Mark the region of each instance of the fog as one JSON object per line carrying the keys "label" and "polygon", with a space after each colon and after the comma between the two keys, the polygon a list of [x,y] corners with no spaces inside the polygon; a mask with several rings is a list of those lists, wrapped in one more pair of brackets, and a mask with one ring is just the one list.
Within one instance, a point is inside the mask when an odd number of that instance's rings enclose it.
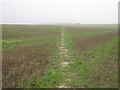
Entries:
{"label": "fog", "polygon": [[17,24],[54,24],[67,23],[71,24],[72,23],[91,24],[114,24],[118,23],[118,1],[120,0],[3,0],[2,3],[2,23]]}

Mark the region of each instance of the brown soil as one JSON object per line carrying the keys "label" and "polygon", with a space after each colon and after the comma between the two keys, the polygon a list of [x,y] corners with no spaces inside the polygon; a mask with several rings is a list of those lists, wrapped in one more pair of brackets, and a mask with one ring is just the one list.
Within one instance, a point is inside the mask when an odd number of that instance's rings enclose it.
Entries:
{"label": "brown soil", "polygon": [[85,56],[86,58],[86,54],[85,53],[90,50],[92,50],[108,42],[116,37],[117,37],[117,32],[113,32],[111,33],[101,34],[93,36],[85,37],[83,37],[76,39],[73,40],[75,44],[77,47],[77,49],[81,56]]}
{"label": "brown soil", "polygon": [[40,77],[42,76],[44,71],[48,68],[49,64],[52,59],[50,59],[54,57],[50,56],[50,50],[54,48],[55,48],[55,44],[53,43],[50,44],[43,45],[28,47],[24,47],[16,49],[5,51],[3,51],[3,67],[2,65],[3,72],[2,70],[3,74],[3,87],[7,87],[8,88],[12,87],[16,87],[16,85],[25,79],[29,78],[32,77],[30,78]]}

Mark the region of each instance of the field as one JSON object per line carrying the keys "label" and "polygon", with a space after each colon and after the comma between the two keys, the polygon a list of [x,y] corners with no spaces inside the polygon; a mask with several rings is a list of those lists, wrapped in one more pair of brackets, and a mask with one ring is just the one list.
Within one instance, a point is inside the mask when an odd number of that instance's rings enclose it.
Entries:
{"label": "field", "polygon": [[117,88],[118,86],[118,36],[117,25],[3,25],[2,35],[2,39],[0,43],[2,43],[2,58],[3,66],[2,64],[3,80],[3,87],[6,88]]}

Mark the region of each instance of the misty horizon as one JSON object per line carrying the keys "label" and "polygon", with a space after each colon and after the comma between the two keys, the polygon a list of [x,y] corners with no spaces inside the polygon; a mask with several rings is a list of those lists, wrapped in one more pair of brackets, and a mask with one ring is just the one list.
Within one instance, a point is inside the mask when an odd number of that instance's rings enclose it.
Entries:
{"label": "misty horizon", "polygon": [[99,0],[90,0],[92,1],[87,0],[81,1],[83,0],[50,0],[52,1],[47,0],[41,1],[43,0],[5,0],[3,1],[2,2],[2,24],[78,24],[76,23],[83,24],[117,24],[118,22],[118,1],[120,0],[103,0],[105,1]]}

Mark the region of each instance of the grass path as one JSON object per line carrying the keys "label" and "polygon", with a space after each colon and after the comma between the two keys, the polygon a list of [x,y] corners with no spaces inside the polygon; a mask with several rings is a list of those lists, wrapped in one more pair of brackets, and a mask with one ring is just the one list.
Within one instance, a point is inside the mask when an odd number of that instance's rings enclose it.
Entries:
{"label": "grass path", "polygon": [[63,73],[62,72],[64,79],[64,80],[58,88],[70,88],[69,84],[68,86],[67,83],[71,81],[70,74],[69,69],[68,71],[69,64],[73,63],[71,61],[70,51],[65,47],[65,37],[64,30],[65,30],[63,26],[62,25],[61,32],[61,39],[60,52],[61,60],[62,58],[60,65],[61,69]]}

